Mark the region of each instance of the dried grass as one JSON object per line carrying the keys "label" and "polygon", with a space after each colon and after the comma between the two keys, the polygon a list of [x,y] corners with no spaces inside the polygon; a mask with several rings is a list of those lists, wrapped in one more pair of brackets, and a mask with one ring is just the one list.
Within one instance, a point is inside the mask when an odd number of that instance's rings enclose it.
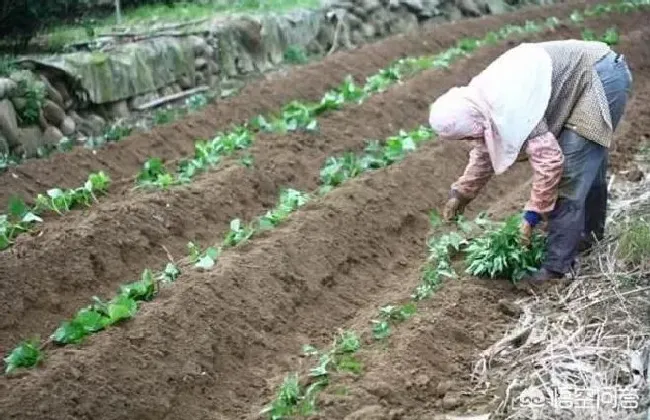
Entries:
{"label": "dried grass", "polygon": [[[475,392],[494,394],[501,385],[501,394],[490,419],[526,420],[541,419],[629,420],[650,419],[650,415],[644,413],[650,404],[647,387],[650,370],[650,264],[632,267],[629,263],[617,259],[618,235],[629,220],[640,214],[650,215],[650,181],[636,185],[626,184],[612,192],[608,223],[609,236],[580,261],[581,268],[569,286],[545,295],[532,297],[516,302],[523,309],[518,323],[503,339],[484,351],[474,365]],[[599,400],[597,394],[600,398],[613,397],[614,401]]]}

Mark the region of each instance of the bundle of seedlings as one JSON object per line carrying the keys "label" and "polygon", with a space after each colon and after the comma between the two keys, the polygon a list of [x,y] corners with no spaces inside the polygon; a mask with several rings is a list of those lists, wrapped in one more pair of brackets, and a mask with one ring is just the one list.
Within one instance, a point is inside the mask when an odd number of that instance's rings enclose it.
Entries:
{"label": "bundle of seedlings", "polygon": [[536,271],[541,264],[544,256],[545,242],[545,236],[538,230],[534,230],[529,246],[522,244],[520,230],[521,216],[517,214],[509,217],[503,222],[494,222],[483,219],[478,226],[484,231],[476,237],[468,239],[463,251],[466,255],[465,260],[468,266],[465,272],[476,277],[506,278],[515,283],[527,274]]}

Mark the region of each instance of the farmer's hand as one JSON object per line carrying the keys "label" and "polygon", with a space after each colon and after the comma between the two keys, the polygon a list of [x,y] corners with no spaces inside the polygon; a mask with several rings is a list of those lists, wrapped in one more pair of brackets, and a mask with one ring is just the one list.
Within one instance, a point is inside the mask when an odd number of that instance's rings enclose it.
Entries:
{"label": "farmer's hand", "polygon": [[543,231],[547,230],[548,224],[548,214],[535,214],[538,215],[534,218],[529,218],[531,212],[527,212],[521,222],[520,228],[521,238],[521,243],[526,247],[530,246],[532,234],[534,229],[537,228]]}
{"label": "farmer's hand", "polygon": [[455,190],[450,190],[450,197],[445,206],[443,212],[443,219],[448,222],[452,220],[455,217],[463,213],[467,205],[471,200],[463,196]]}
{"label": "farmer's hand", "polygon": [[530,246],[533,227],[524,219],[523,219],[520,226],[521,243],[526,247]]}
{"label": "farmer's hand", "polygon": [[548,228],[548,223],[549,223],[547,214],[542,214],[542,220],[537,227],[539,229],[544,232],[547,232]]}

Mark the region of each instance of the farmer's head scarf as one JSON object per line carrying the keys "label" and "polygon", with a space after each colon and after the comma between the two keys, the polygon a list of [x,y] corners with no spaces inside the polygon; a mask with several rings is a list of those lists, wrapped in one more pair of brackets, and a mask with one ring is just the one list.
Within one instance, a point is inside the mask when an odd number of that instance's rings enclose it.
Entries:
{"label": "farmer's head scarf", "polygon": [[503,54],[472,80],[468,86],[453,88],[436,100],[431,106],[429,121],[431,126],[441,139],[484,139],[496,174],[504,172],[516,159],[527,137],[544,116],[551,94],[552,61],[546,50],[534,44],[522,44]]}

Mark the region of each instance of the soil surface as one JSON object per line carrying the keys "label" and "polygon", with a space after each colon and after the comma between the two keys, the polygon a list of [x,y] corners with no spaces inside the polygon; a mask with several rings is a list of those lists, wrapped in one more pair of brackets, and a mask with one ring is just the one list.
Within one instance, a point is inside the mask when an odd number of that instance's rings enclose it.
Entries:
{"label": "soil surface", "polygon": [[[185,420],[259,418],[257,414],[273,397],[284,376],[307,363],[299,357],[303,343],[326,347],[339,327],[367,331],[380,306],[406,300],[419,281],[419,268],[425,260],[429,210],[443,206],[450,184],[463,172],[469,148],[467,144],[431,142],[396,165],[355,178],[296,212],[287,222],[238,248],[224,252],[216,267],[206,273],[185,265],[181,277],[152,302],[144,304],[135,319],[90,337],[83,345],[48,350],[42,367],[0,379],[0,414],[1,419]],[[328,155],[364,148],[365,139],[380,138],[427,123],[428,105],[443,92],[468,80],[514,43],[510,42],[483,49],[445,70],[428,71],[361,104],[322,117],[320,134],[259,135],[251,151],[256,163],[250,168],[228,163],[184,186],[161,192],[134,192],[125,187],[88,209],[48,220],[37,237],[23,236],[13,248],[0,254],[0,351],[4,354],[21,340],[37,334],[44,337],[95,295],[108,297],[120,283],[135,279],[143,269],[163,266],[167,248],[176,258],[184,255],[188,239],[205,246],[220,241],[235,216],[247,221],[274,205],[281,186],[310,190],[317,187],[319,170]],[[518,296],[505,282],[464,279],[447,283],[434,297],[420,304],[416,317],[395,329],[387,344],[365,343],[360,353],[364,371],[360,376],[341,375],[319,396],[320,419],[432,419],[438,414],[490,404],[489,397],[469,392],[471,364],[476,354],[500,337],[511,319],[501,311],[499,300]],[[0,178],[0,189],[32,194],[51,185],[74,186],[91,170],[103,169],[116,179],[133,176],[147,155],[176,159],[191,151],[193,140],[294,99],[316,99],[351,73],[363,78],[399,56],[434,52],[463,36],[477,36],[508,23],[550,16],[564,17],[576,6],[567,4],[440,26],[409,37],[397,37],[303,67],[285,78],[252,84],[242,96],[215,105],[196,116],[104,148],[95,156],[81,150],[17,168],[18,181],[6,174]],[[588,27],[600,33],[615,24],[622,36],[615,49],[626,54],[635,77],[635,92],[617,137],[612,166],[624,165],[647,133],[647,104],[650,93],[649,11],[588,20]],[[498,217],[522,206],[531,173],[528,162],[520,162],[490,183],[468,209],[468,217],[485,208]],[[556,31],[522,38],[529,41],[580,37],[580,27],[558,27]]]}

